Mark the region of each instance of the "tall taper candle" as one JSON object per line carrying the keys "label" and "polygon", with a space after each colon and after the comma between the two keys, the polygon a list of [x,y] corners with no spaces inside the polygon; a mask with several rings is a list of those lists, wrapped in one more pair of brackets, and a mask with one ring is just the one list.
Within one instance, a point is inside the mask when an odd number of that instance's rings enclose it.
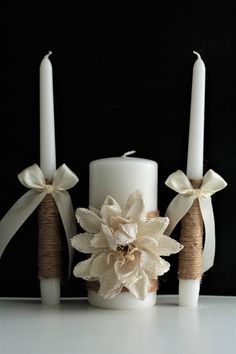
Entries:
{"label": "tall taper candle", "polygon": [[[40,166],[45,178],[49,183],[52,181],[53,175],[56,169],[56,153],[55,136],[54,113],[53,84],[52,66],[49,57],[51,53],[50,51],[42,60],[40,66]],[[42,303],[53,305],[60,303],[60,278],[40,278],[40,284]]]}
{"label": "tall taper candle", "polygon": [[[191,102],[190,118],[189,133],[188,150],[187,163],[187,175],[189,179],[196,180],[202,179],[203,175],[203,158],[204,136],[204,122],[205,100],[205,66],[199,53],[195,52],[193,53],[197,55],[197,59],[194,64],[193,68]],[[179,305],[192,307],[197,306],[200,287],[200,280],[185,280],[179,279]]]}
{"label": "tall taper candle", "polygon": [[49,52],[43,59],[40,65],[40,166],[44,174],[45,178],[51,181],[54,173],[56,169],[56,157],[55,136],[54,113],[53,85],[52,65],[49,59],[51,52]]}
{"label": "tall taper candle", "polygon": [[189,138],[188,145],[187,168],[187,175],[189,179],[202,179],[203,175],[203,158],[204,136],[204,122],[205,100],[205,66],[203,61],[198,53],[194,51],[194,52],[198,57],[194,64],[193,69],[192,82],[191,105],[190,115]]}

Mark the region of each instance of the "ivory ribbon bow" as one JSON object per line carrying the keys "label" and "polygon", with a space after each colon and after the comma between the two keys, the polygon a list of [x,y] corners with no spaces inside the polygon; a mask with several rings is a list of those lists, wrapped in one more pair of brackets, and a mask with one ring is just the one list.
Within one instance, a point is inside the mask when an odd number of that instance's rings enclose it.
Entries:
{"label": "ivory ribbon bow", "polygon": [[67,190],[73,187],[79,180],[77,176],[64,164],[59,167],[55,172],[53,177],[52,184],[49,185],[45,183],[45,179],[41,170],[37,164],[33,164],[33,165],[25,169],[20,173],[18,175],[19,181],[26,187],[31,189],[21,197],[20,197],[3,218],[0,222],[0,258],[11,238],[37,207],[48,193],[51,193],[59,211],[65,231],[66,235],[69,253],[69,275],[71,268],[73,251],[70,240],[77,232],[76,225],[76,221],[70,196]]}
{"label": "ivory ribbon bow", "polygon": [[170,220],[169,225],[165,233],[169,236],[173,230],[180,220],[181,220],[191,207],[195,199],[198,198],[201,212],[205,228],[205,239],[203,253],[203,273],[210,268],[211,268],[214,262],[215,248],[215,226],[213,210],[211,199],[211,195],[220,190],[226,187],[227,184],[223,178],[217,173],[210,169],[203,178],[202,184],[199,189],[194,189],[186,175],[180,170],[178,170],[170,175],[167,179],[165,183],[168,187],[179,193],[171,202],[167,208],[166,215]]}

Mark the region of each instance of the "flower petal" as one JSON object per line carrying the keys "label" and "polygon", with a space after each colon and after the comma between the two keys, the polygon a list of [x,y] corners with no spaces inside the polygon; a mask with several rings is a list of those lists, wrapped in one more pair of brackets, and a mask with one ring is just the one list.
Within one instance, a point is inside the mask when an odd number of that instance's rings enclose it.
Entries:
{"label": "flower petal", "polygon": [[170,264],[162,258],[160,257],[158,257],[156,263],[157,261],[157,275],[160,276],[167,272],[168,270],[169,272]]}
{"label": "flower petal", "polygon": [[91,266],[93,261],[93,257],[91,257],[88,259],[78,263],[74,268],[73,273],[75,277],[77,277],[82,278],[86,280],[90,280],[92,277],[90,273]]}
{"label": "flower petal", "polygon": [[107,241],[103,233],[104,232],[99,232],[101,233],[94,234],[93,238],[91,240],[91,246],[95,249],[105,249],[109,248],[108,242]]}
{"label": "flower petal", "polygon": [[140,252],[135,252],[134,254],[135,258],[134,260],[126,261],[123,265],[122,262],[122,258],[120,257],[115,261],[114,266],[117,275],[119,280],[124,284],[126,283],[133,282],[137,281],[139,272],[140,258]]}
{"label": "flower petal", "polygon": [[137,298],[141,300],[144,300],[146,297],[147,296],[150,284],[150,282],[147,275],[146,276],[145,272],[141,272],[139,279],[135,282],[126,285],[126,286],[133,295]]}
{"label": "flower petal", "polygon": [[93,252],[93,247],[91,247],[91,241],[93,237],[93,234],[90,234],[86,232],[84,233],[78,234],[72,237],[71,242],[72,247],[79,251],[83,253],[88,253],[88,254]]}
{"label": "flower petal", "polygon": [[140,238],[138,238],[135,242],[136,245],[137,243],[138,248],[142,250],[145,250],[151,253],[151,254],[158,255],[158,242],[155,238],[147,236]]}
{"label": "flower petal", "polygon": [[101,215],[100,210],[91,206],[89,206],[89,210],[91,211],[100,218],[101,218]]}
{"label": "flower petal", "polygon": [[163,235],[158,238],[158,255],[165,256],[169,256],[169,255],[177,253],[183,249],[183,245],[182,245],[178,242],[170,237],[165,235]]}
{"label": "flower petal", "polygon": [[[101,209],[102,210],[103,210],[103,207],[109,207],[114,211],[116,211],[116,214],[120,214],[121,212],[121,208],[119,204],[112,196],[108,195],[105,200]],[[102,211],[100,212],[102,213]]]}
{"label": "flower petal", "polygon": [[123,246],[128,245],[128,244],[133,242],[136,238],[138,227],[137,229],[137,224],[120,224],[119,230],[116,230],[114,234],[115,241],[117,245],[121,245]]}
{"label": "flower petal", "polygon": [[86,231],[92,233],[96,233],[100,231],[102,221],[95,213],[88,209],[84,208],[77,208],[75,215],[80,226]]}
{"label": "flower petal", "polygon": [[105,201],[101,209],[101,215],[104,222],[108,224],[111,217],[115,217],[120,215],[121,213],[121,208],[119,204],[110,196],[108,196]]}
{"label": "flower petal", "polygon": [[102,224],[102,232],[103,232],[105,237],[107,241],[109,246],[112,250],[116,250],[117,246],[117,243],[115,238],[111,230],[108,225]]}
{"label": "flower petal", "polygon": [[112,227],[113,230],[117,230],[119,228],[120,224],[126,224],[130,223],[130,220],[122,217],[119,215],[114,217],[112,216],[109,221],[109,226]]}
{"label": "flower petal", "polygon": [[113,263],[111,258],[111,262],[108,263],[107,261],[108,253],[98,253],[94,258],[93,263],[92,261],[90,272],[92,276],[96,277],[100,277],[105,275],[105,273],[110,271],[113,266],[114,262]]}
{"label": "flower petal", "polygon": [[169,223],[169,218],[165,217],[157,217],[151,219],[142,225],[141,225],[139,229],[139,233],[142,235],[150,236],[151,237],[156,235],[163,234],[167,227]]}
{"label": "flower petal", "polygon": [[133,222],[140,223],[142,223],[146,221],[146,211],[143,198],[141,191],[137,190],[128,197],[124,210],[124,217],[129,219]]}
{"label": "flower petal", "polygon": [[110,299],[117,295],[121,292],[121,290],[123,287],[116,275],[115,271],[112,267],[112,269],[104,275],[99,278],[100,286],[100,288],[98,294],[100,294],[103,298],[108,299]]}
{"label": "flower petal", "polygon": [[124,210],[125,214],[126,214],[131,207],[136,201],[137,199],[141,199],[142,197],[142,192],[139,190],[135,190],[134,192],[129,195],[125,204]]}
{"label": "flower petal", "polygon": [[150,281],[157,278],[158,274],[159,257],[158,256],[148,252],[144,250],[142,250],[141,257],[141,263],[140,265],[147,275]]}

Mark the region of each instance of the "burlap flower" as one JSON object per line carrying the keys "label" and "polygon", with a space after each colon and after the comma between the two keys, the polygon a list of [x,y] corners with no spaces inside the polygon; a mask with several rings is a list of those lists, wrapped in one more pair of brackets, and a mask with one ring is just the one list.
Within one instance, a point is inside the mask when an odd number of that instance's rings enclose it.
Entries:
{"label": "burlap flower", "polygon": [[151,219],[147,218],[147,211],[145,207],[142,195],[140,191],[135,191],[128,198],[123,209],[111,196],[107,197],[100,211],[93,208],[89,209],[79,208],[76,211],[76,217],[79,224],[87,232],[76,235],[72,238],[72,246],[79,251],[83,253],[92,254],[89,258],[77,264],[74,269],[74,275],[83,279],[92,281],[95,280],[99,281],[100,286],[99,293],[104,298],[109,299],[119,294],[124,286],[136,297],[143,300],[148,293],[149,286],[151,281],[169,270],[170,264],[160,256],[168,256],[181,250],[183,246],[173,239],[163,234],[169,222],[168,217],[156,217]]}

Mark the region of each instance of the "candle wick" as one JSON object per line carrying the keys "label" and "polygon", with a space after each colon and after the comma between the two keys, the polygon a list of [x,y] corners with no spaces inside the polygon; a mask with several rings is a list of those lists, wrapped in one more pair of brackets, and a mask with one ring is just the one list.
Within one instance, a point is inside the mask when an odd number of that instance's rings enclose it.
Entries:
{"label": "candle wick", "polygon": [[48,54],[45,55],[45,57],[49,58],[49,57],[52,53],[52,51],[48,51]]}
{"label": "candle wick", "polygon": [[192,52],[197,55],[198,59],[201,59],[201,57],[199,53],[195,51]]}
{"label": "candle wick", "polygon": [[126,157],[132,154],[136,153],[136,151],[134,150],[130,151],[129,151],[122,155],[122,157]]}

